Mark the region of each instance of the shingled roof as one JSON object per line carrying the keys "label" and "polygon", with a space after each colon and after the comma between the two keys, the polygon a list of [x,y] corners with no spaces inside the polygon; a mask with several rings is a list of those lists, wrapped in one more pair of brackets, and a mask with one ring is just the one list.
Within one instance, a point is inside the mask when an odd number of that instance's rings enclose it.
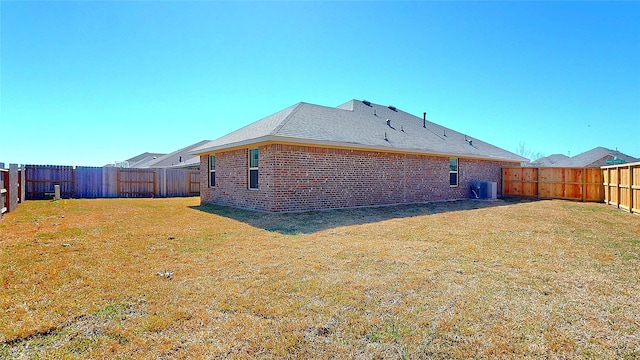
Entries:
{"label": "shingled roof", "polygon": [[547,166],[554,167],[577,167],[581,168],[598,167],[607,165],[605,161],[615,159],[622,160],[627,163],[639,162],[640,160],[615,150],[608,149],[603,147],[597,147],[569,158],[563,159]]}
{"label": "shingled roof", "polygon": [[203,154],[265,142],[292,143],[361,149],[462,157],[520,162],[528,160],[515,154],[480,140],[426,120],[426,127],[423,127],[423,119],[405,112],[394,107],[375,104],[366,101],[353,100],[334,108],[301,102],[203,145],[191,152],[195,154]]}
{"label": "shingled roof", "polygon": [[200,167],[199,157],[192,154],[192,150],[197,148],[209,142],[209,140],[204,140],[180,149],[168,154],[149,153],[145,153],[128,160],[130,168],[163,168]]}
{"label": "shingled roof", "polygon": [[552,154],[552,155],[545,157],[540,158],[536,160],[531,163],[532,166],[541,167],[551,167],[555,164],[562,161],[569,159],[570,158],[566,155],[562,154]]}

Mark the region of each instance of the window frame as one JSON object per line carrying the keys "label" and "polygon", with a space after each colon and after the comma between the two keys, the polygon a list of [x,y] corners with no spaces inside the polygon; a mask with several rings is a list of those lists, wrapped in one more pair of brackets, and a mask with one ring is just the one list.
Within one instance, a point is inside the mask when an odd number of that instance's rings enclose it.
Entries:
{"label": "window frame", "polygon": [[[454,187],[458,187],[459,185],[459,158],[453,157],[450,158],[449,169],[449,186],[453,188]],[[452,182],[452,175],[455,175],[455,183]],[[455,170],[452,161],[452,160],[455,160]]]}
{"label": "window frame", "polygon": [[[258,182],[259,174],[259,154],[258,147],[254,149],[249,149],[248,154],[248,177],[247,181],[248,189],[255,190],[259,189],[259,180]],[[255,187],[252,186],[252,172],[255,172]],[[252,163],[252,155],[255,151],[256,156],[255,160],[255,164]]]}
{"label": "window frame", "polygon": [[210,154],[208,164],[209,162],[209,175],[208,179],[210,188],[215,188],[216,186],[216,157],[215,155],[211,155]]}

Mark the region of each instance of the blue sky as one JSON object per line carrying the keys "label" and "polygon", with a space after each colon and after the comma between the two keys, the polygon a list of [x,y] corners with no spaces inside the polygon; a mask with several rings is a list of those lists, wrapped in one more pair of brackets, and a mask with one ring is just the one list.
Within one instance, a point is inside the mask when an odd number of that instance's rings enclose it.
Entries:
{"label": "blue sky", "polygon": [[2,163],[88,165],[99,166],[132,157],[146,151],[168,153],[204,139],[213,139],[301,101],[333,107],[355,98],[397,107],[420,117],[427,111],[429,120],[514,152],[523,144],[530,151],[547,155],[558,153],[574,155],[601,145],[640,158],[640,2],[143,2],[30,2],[1,1],[0,8],[0,159]]}

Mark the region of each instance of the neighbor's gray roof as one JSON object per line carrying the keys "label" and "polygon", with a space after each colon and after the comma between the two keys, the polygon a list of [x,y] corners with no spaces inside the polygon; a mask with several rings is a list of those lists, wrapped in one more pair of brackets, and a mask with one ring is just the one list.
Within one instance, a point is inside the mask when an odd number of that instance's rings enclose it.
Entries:
{"label": "neighbor's gray roof", "polygon": [[570,158],[566,155],[562,154],[552,154],[552,155],[545,157],[540,158],[532,162],[531,165],[541,167],[551,167],[555,164],[561,161],[563,161]]}
{"label": "neighbor's gray roof", "polygon": [[167,154],[161,153],[152,153],[146,152],[126,160],[127,161],[131,164],[145,161],[149,161],[151,159],[166,155]]}
{"label": "neighbor's gray roof", "polygon": [[199,166],[199,157],[193,154],[191,151],[209,142],[209,140],[204,140],[180,149],[168,154],[164,154],[159,156],[155,156],[151,158],[145,158],[138,162],[132,163],[130,162],[129,166],[133,168],[156,168],[179,167],[184,167]]}
{"label": "neighbor's gray roof", "polygon": [[[371,103],[367,105],[363,101],[352,100],[335,108],[316,105],[301,102],[203,145],[191,152],[195,154],[203,154],[240,146],[244,146],[265,141],[304,143],[312,145],[362,148],[383,151],[393,151],[511,161],[516,162],[528,160],[508,151],[428,121],[426,128],[423,128],[423,119],[397,109],[395,111],[386,106]],[[391,123],[387,126],[387,118]]]}
{"label": "neighbor's gray roof", "polygon": [[590,150],[547,166],[556,167],[598,167],[606,165],[605,160],[615,158],[623,160],[628,163],[638,162],[640,160],[615,150],[611,150],[603,147],[597,147]]}

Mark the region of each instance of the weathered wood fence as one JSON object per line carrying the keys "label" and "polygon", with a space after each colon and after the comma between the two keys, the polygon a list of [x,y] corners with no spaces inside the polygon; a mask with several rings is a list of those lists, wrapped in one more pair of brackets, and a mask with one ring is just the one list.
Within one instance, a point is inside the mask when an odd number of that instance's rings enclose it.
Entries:
{"label": "weathered wood fence", "polygon": [[578,201],[587,201],[600,202],[604,201],[604,192],[602,172],[601,168],[579,168],[535,167],[507,167],[502,169],[502,196],[516,196],[533,197],[543,199],[564,199]]}
{"label": "weathered wood fence", "polygon": [[606,166],[602,168],[603,176],[604,198],[605,203],[624,209],[632,213],[640,214],[640,162],[620,165]]}
{"label": "weathered wood fence", "polygon": [[199,170],[183,169],[145,169],[102,167],[81,167],[50,165],[28,165],[24,166],[26,182],[26,200],[47,199],[54,191],[54,186],[59,184],[61,198],[102,198],[125,197],[172,197],[199,196]]}
{"label": "weathered wood fence", "polygon": [[19,165],[11,164],[8,169],[5,168],[3,163],[0,163],[0,219],[4,213],[13,211],[17,209],[18,204],[25,200],[25,184],[24,169],[17,166]]}
{"label": "weathered wood fence", "polygon": [[[9,178],[8,180],[8,170],[4,169],[0,169],[0,219],[4,213],[8,211],[7,196],[7,194],[8,190],[7,190]],[[6,183],[7,185],[4,184]]]}

